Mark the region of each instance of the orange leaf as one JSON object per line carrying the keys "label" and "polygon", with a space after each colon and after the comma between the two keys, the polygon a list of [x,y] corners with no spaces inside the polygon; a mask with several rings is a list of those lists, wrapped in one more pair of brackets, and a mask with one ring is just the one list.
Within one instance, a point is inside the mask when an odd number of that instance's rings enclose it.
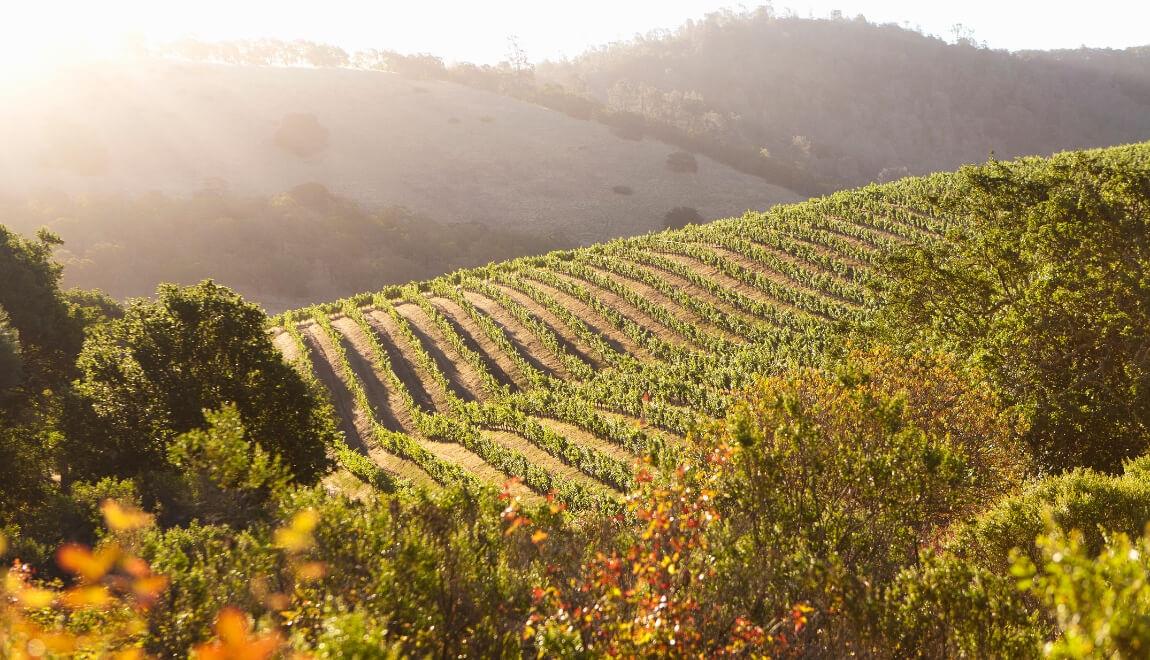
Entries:
{"label": "orange leaf", "polygon": [[90,582],[94,582],[105,576],[113,566],[119,554],[119,548],[115,546],[106,546],[93,554],[87,547],[76,544],[68,544],[61,547],[57,554],[57,561],[60,566]]}
{"label": "orange leaf", "polygon": [[101,509],[108,527],[113,531],[128,531],[151,526],[155,520],[153,516],[133,507],[126,507],[111,499],[107,499],[101,504]]}

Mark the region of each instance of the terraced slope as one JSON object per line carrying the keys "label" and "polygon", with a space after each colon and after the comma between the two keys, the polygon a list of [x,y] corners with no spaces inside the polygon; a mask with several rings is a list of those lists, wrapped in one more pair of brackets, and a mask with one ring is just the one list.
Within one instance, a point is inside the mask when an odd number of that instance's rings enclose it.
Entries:
{"label": "terraced slope", "polygon": [[521,496],[536,497],[551,493],[574,507],[612,508],[633,485],[639,471],[673,464],[681,443],[699,417],[722,415],[733,392],[755,374],[815,358],[841,322],[865,315],[872,306],[868,286],[878,254],[902,242],[936,240],[947,224],[933,216],[926,193],[946,184],[945,175],[843,193],[740,218],[491,265],[281,315],[274,330],[284,355],[328,390],[349,441],[341,456],[352,471],[374,482],[446,483],[467,481],[499,485],[514,477]]}

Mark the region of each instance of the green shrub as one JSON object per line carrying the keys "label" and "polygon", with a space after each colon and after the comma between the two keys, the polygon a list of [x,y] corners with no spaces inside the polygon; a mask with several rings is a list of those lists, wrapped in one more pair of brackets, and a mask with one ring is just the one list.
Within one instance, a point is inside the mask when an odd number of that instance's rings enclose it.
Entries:
{"label": "green shrub", "polygon": [[1127,464],[1125,473],[1117,478],[1084,468],[1027,485],[1023,492],[1003,499],[970,523],[962,526],[948,542],[950,549],[1000,573],[1008,567],[1008,552],[1018,547],[1034,562],[1040,561],[1041,551],[1034,540],[1046,530],[1045,516],[1062,529],[1079,530],[1082,535],[1080,542],[1085,551],[1094,554],[1101,551],[1107,533],[1124,533],[1132,536],[1140,534],[1150,519],[1150,457],[1143,457]]}

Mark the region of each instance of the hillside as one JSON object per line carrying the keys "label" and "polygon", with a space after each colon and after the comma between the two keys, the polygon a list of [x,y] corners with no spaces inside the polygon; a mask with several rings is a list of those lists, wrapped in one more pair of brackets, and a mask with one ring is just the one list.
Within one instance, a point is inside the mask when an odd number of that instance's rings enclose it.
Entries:
{"label": "hillside", "polygon": [[74,68],[31,82],[7,84],[0,93],[0,194],[21,201],[46,189],[76,196],[160,192],[178,196],[220,187],[238,195],[275,196],[303,183],[316,182],[369,210],[399,205],[439,223],[478,223],[497,229],[525,232],[556,247],[573,246],[663,228],[664,215],[675,206],[695,207],[703,217],[718,217],[798,199],[794,194],[700,157],[695,172],[679,173],[669,170],[666,157],[679,149],[650,140],[637,141],[621,139],[602,126],[499,95],[440,81],[417,81],[378,71],[167,63],[158,59],[95,69]]}
{"label": "hillside", "polygon": [[947,220],[932,218],[923,194],[946,179],[909,179],[894,185],[849,192],[736,219],[497,264],[285,314],[275,335],[280,350],[329,392],[352,448],[371,456],[389,476],[427,484],[477,480],[497,485],[515,476],[523,493],[545,494],[556,489],[571,505],[601,507],[634,487],[634,460],[652,453],[660,464],[672,464],[696,415],[722,417],[734,390],[747,385],[752,374],[773,372],[788,362],[812,363],[841,324],[865,316],[873,299],[866,286],[881,255],[899,244],[934,240],[947,228]]}
{"label": "hillside", "polygon": [[962,164],[982,161],[993,151],[999,158],[1125,143],[1150,138],[1150,86],[1144,49],[1009,53],[980,47],[969,34],[952,43],[892,24],[878,25],[859,17],[809,19],[780,15],[767,8],[718,12],[669,32],[653,34],[595,49],[569,61],[540,64],[535,77],[600,100],[611,108],[704,134],[736,160],[765,147],[773,160],[797,165],[836,188],[955,168]]}
{"label": "hillside", "polygon": [[13,561],[0,582],[0,642],[71,652],[143,651],[158,657],[312,651],[322,658],[427,655],[439,657],[1139,657],[1150,642],[1150,480],[1150,143],[982,164],[854,190],[737,218],[467,269],[269,318],[259,308],[220,284],[172,285],[122,307],[94,292],[62,291],[53,235],[0,232],[0,485],[0,553]]}

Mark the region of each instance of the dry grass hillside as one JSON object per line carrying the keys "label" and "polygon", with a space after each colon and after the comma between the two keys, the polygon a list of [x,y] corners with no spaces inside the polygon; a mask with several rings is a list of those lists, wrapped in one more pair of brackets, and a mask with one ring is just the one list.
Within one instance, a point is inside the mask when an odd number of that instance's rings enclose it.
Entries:
{"label": "dry grass hillside", "polygon": [[699,156],[695,172],[672,171],[666,159],[678,149],[655,141],[622,139],[603,126],[502,96],[444,82],[412,80],[391,73],[330,69],[240,67],[156,62],[94,72],[76,70],[0,91],[0,176],[0,195],[19,198],[48,189],[75,195],[160,191],[176,195],[223,184],[238,194],[275,195],[303,182],[320,182],[336,193],[370,207],[402,205],[440,222],[474,222],[519,229],[569,245],[662,229],[665,214],[674,207],[694,207],[705,218],[723,217],[798,199],[795,194]]}

